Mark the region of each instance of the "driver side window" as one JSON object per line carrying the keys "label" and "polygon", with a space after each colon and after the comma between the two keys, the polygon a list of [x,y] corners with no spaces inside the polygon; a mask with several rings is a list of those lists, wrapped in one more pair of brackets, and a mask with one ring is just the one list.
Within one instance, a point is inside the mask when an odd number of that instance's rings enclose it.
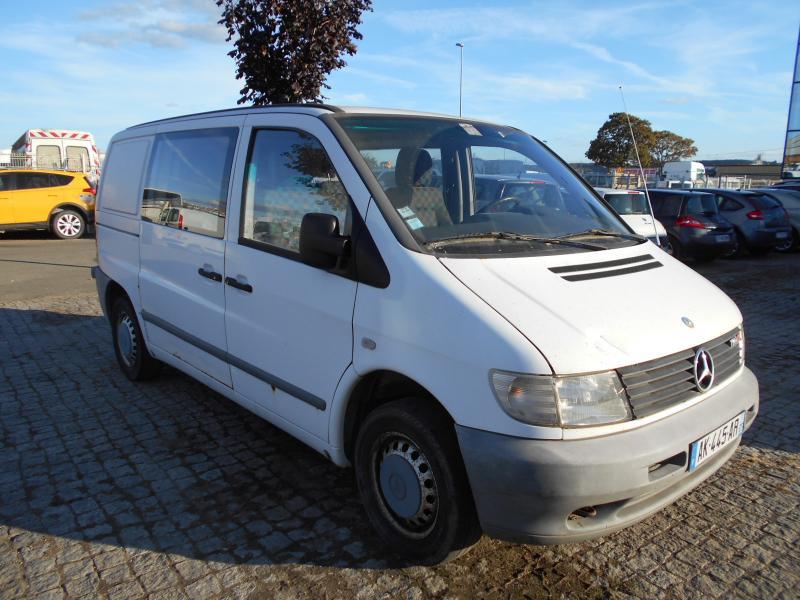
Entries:
{"label": "driver side window", "polygon": [[300,226],[304,215],[311,212],[331,214],[338,217],[341,235],[349,235],[351,225],[349,197],[321,143],[312,135],[296,130],[274,130],[264,129],[256,132],[246,170],[243,215],[241,237],[295,254],[299,252]]}

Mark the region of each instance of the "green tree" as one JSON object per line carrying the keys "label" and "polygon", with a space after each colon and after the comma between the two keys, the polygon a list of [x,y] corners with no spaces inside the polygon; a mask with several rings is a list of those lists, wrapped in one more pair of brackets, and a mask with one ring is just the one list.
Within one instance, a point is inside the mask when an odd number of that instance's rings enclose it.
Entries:
{"label": "green tree", "polygon": [[233,40],[234,49],[228,53],[237,63],[236,77],[245,81],[238,104],[250,102],[257,105],[314,101],[322,101],[321,88],[329,89],[324,80],[330,72],[345,65],[344,55],[354,55],[357,49],[355,41],[363,38],[357,29],[363,12],[371,9],[372,0],[215,0],[217,5],[222,8],[222,19],[218,22],[226,27],[228,34],[227,41]]}
{"label": "green tree", "polygon": [[[600,128],[595,139],[591,142],[586,155],[591,161],[608,168],[631,166],[637,166],[636,157],[628,123],[625,113],[618,112],[610,115],[606,121]],[[644,167],[650,166],[652,160],[650,152],[655,140],[653,131],[649,121],[630,115],[631,123],[638,147],[639,154]]]}
{"label": "green tree", "polygon": [[694,145],[694,140],[680,136],[670,131],[654,131],[654,143],[650,150],[651,160],[653,165],[661,169],[666,162],[675,161],[695,156],[698,150]]}

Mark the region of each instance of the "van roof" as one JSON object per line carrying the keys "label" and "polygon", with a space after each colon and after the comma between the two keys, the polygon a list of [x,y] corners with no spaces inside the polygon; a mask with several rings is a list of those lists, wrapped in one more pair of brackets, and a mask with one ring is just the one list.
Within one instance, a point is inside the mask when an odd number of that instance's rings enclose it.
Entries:
{"label": "van roof", "polygon": [[[273,113],[285,113],[306,114],[315,116],[330,113],[376,114],[393,115],[428,116],[458,118],[450,115],[400,109],[348,106],[337,106],[319,103],[292,103],[288,104],[275,104],[263,106],[250,106],[216,110],[171,117],[138,124],[127,129],[132,129],[162,123],[205,117],[220,116],[234,114]],[[464,119],[471,121],[475,119]]]}

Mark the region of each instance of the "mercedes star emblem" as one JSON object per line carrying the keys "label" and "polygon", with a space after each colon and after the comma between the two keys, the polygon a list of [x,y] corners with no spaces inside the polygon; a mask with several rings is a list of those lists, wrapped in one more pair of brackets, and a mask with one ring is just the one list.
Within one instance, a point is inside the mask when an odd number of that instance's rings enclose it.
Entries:
{"label": "mercedes star emblem", "polygon": [[712,385],[714,381],[714,366],[712,358],[710,354],[707,350],[701,348],[697,350],[694,359],[694,376],[697,388],[702,392],[707,391]]}

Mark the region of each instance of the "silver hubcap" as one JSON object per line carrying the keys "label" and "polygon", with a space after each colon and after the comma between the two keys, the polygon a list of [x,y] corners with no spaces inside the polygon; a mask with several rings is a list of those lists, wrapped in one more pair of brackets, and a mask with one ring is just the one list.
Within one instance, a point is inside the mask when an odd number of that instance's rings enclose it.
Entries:
{"label": "silver hubcap", "polygon": [[121,316],[116,329],[117,339],[117,343],[122,359],[128,367],[132,367],[136,360],[137,344],[135,330],[131,318],[126,313]]}
{"label": "silver hubcap", "polygon": [[388,516],[390,521],[405,535],[412,537],[423,537],[428,534],[435,524],[438,511],[438,492],[435,478],[428,459],[409,438],[399,433],[386,433],[376,445],[378,450],[374,458],[374,470],[383,512]]}
{"label": "silver hubcap", "polygon": [[72,237],[78,234],[81,229],[81,223],[80,218],[73,214],[65,214],[58,217],[56,221],[56,228],[60,234],[66,237]]}

